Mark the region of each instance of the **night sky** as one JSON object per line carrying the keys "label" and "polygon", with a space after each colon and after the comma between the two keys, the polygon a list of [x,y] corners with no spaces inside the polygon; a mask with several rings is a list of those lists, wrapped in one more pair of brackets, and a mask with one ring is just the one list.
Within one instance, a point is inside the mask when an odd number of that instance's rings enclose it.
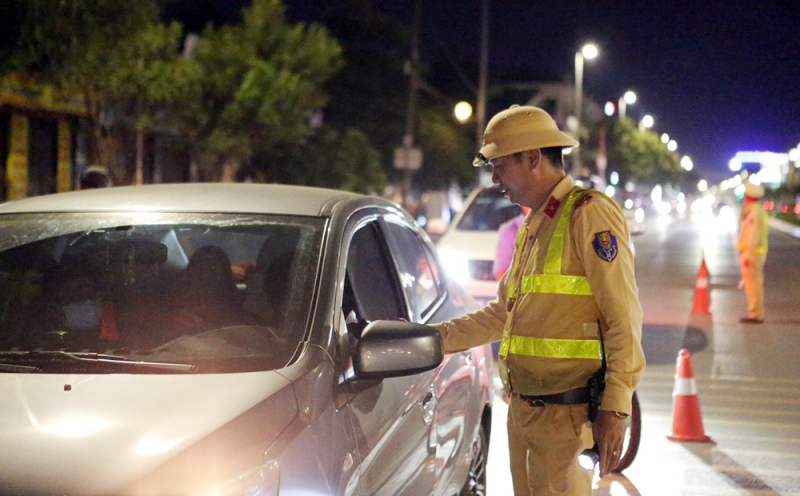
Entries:
{"label": "night sky", "polygon": [[[727,163],[740,150],[786,152],[800,141],[800,1],[694,1],[676,0],[637,2],[491,0],[490,59],[492,65],[527,65],[535,70],[572,82],[574,71],[574,53],[588,40],[600,46],[601,56],[585,65],[584,93],[600,103],[617,100],[627,88],[638,92],[638,103],[628,107],[628,117],[639,118],[649,112],[655,119],[657,133],[668,132],[678,143],[678,153],[691,156],[697,172],[714,180],[728,177]],[[478,59],[481,0],[424,0],[422,46],[432,48],[443,42],[461,47]],[[378,9],[411,23],[413,0],[377,0]]]}

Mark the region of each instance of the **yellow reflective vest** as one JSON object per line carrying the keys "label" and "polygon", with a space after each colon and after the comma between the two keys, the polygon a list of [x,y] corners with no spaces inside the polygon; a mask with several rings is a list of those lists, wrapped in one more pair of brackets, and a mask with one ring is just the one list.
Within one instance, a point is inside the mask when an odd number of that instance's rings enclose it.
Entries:
{"label": "yellow reflective vest", "polygon": [[585,386],[589,378],[601,365],[599,324],[602,330],[608,367],[606,374],[606,390],[601,409],[630,413],[630,397],[641,377],[645,363],[641,342],[642,313],[634,277],[634,262],[629,243],[630,234],[621,209],[615,202],[598,192],[577,189],[571,177],[565,176],[554,189],[550,200],[536,212],[529,212],[518,235],[512,265],[499,284],[497,299],[483,308],[464,317],[437,325],[443,335],[447,352],[454,352],[502,339],[500,354],[500,374],[508,391],[528,395],[554,394]]}

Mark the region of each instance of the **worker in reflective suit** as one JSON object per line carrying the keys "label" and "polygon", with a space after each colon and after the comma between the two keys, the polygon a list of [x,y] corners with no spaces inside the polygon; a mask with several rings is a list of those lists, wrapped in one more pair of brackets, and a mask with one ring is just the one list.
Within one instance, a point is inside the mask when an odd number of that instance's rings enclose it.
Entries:
{"label": "worker in reflective suit", "polygon": [[[495,115],[487,125],[482,147],[474,165],[493,167],[493,180],[513,202],[530,208],[518,233],[512,263],[499,284],[497,298],[487,306],[464,317],[436,325],[444,337],[445,352],[454,352],[500,340],[500,374],[510,398],[508,425],[511,470],[516,495],[591,495],[591,473],[578,466],[577,457],[583,450],[597,444],[601,477],[609,473],[618,464],[626,425],[625,419],[631,412],[631,396],[642,375],[645,363],[641,342],[642,313],[634,278],[634,263],[629,243],[629,231],[622,211],[615,202],[597,191],[580,189],[564,171],[562,149],[577,146],[577,142],[559,130],[554,120],[541,109],[516,105]],[[605,390],[601,397],[588,384],[599,376]],[[599,410],[591,423],[589,412],[592,406]]]}
{"label": "worker in reflective suit", "polygon": [[755,185],[747,180],[745,187],[743,217],[738,247],[742,277],[742,282],[748,305],[748,315],[740,320],[744,323],[763,323],[764,317],[764,266],[768,249],[768,218],[759,201],[764,196],[765,192],[763,185]]}

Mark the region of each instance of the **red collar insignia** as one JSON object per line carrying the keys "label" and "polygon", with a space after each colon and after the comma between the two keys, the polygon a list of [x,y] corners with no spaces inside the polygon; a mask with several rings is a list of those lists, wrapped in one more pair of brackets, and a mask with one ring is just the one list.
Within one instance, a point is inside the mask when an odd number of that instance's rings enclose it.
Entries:
{"label": "red collar insignia", "polygon": [[559,207],[561,202],[554,197],[551,196],[544,210],[544,212],[549,218],[553,219]]}

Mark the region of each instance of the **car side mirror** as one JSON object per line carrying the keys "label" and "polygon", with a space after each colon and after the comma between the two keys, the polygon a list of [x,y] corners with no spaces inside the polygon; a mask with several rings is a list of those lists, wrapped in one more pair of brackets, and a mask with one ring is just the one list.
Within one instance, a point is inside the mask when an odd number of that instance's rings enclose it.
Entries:
{"label": "car side mirror", "polygon": [[444,357],[442,336],[436,329],[424,325],[403,321],[378,320],[371,323],[362,331],[353,360],[356,377],[367,379],[379,379],[412,375],[433,369],[440,365]]}

